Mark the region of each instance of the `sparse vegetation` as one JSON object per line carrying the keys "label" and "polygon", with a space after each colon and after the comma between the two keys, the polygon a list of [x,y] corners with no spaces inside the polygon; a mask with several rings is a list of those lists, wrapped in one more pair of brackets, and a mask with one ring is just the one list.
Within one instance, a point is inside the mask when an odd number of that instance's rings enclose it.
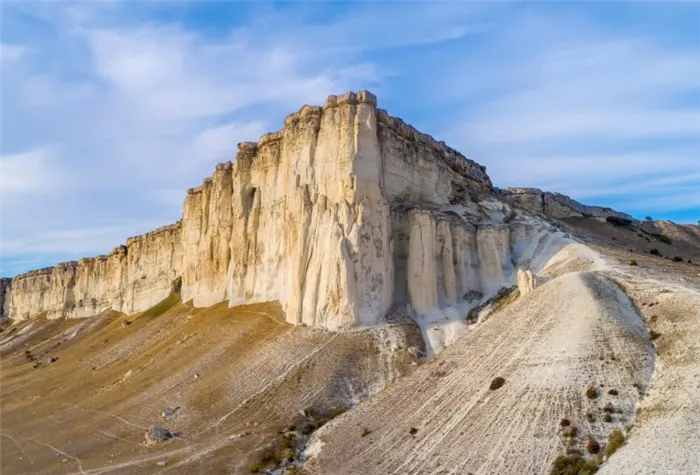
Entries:
{"label": "sparse vegetation", "polygon": [[683,262],[683,258],[679,256],[675,256],[672,258],[672,262]]}
{"label": "sparse vegetation", "polygon": [[588,398],[589,399],[596,399],[598,396],[598,391],[593,387],[589,387],[586,391],[586,395]]}
{"label": "sparse vegetation", "polygon": [[295,434],[287,434],[274,442],[262,452],[258,461],[251,466],[251,473],[261,473],[269,469],[274,468],[286,461],[293,461],[298,447],[298,445]]}
{"label": "sparse vegetation", "polygon": [[624,443],[625,439],[622,431],[618,429],[619,430],[614,430],[610,436],[608,444],[605,451],[605,456],[609,457],[615,453]]}
{"label": "sparse vegetation", "polygon": [[562,427],[567,427],[571,425],[571,423],[569,419],[563,418],[562,420],[561,418],[560,425]]}
{"label": "sparse vegetation", "polygon": [[653,341],[657,339],[661,336],[661,333],[658,332],[654,330],[650,330],[649,335],[650,335],[650,339]]}
{"label": "sparse vegetation", "polygon": [[180,294],[176,293],[171,293],[170,295],[149,309],[143,312],[142,317],[156,318],[164,313],[176,305],[180,300]]}
{"label": "sparse vegetation", "polygon": [[625,227],[629,227],[632,225],[632,221],[630,219],[617,217],[618,216],[607,216],[606,221],[616,226]]}
{"label": "sparse vegetation", "polygon": [[607,413],[611,414],[615,413],[615,408],[613,404],[612,403],[608,403],[604,408],[604,411]]}
{"label": "sparse vegetation", "polygon": [[415,435],[418,431],[418,429],[414,427],[411,427],[409,431],[410,436],[411,435]]}
{"label": "sparse vegetation", "polygon": [[596,419],[594,414],[589,412],[589,413],[586,414],[587,421],[590,423],[596,422],[595,421]]}
{"label": "sparse vegetation", "polygon": [[610,389],[608,392],[609,395],[616,396],[619,394],[617,389]]}
{"label": "sparse vegetation", "polygon": [[362,428],[361,433],[361,437],[363,438],[371,434],[371,432],[370,430],[366,428]]}
{"label": "sparse vegetation", "polygon": [[588,460],[579,454],[575,453],[568,455],[561,455],[555,459],[549,475],[591,475],[596,473],[598,469],[598,463],[593,460]]}
{"label": "sparse vegetation", "polygon": [[492,390],[496,390],[502,387],[505,383],[505,379],[502,377],[495,377],[497,378],[493,379],[490,385],[489,389]]}
{"label": "sparse vegetation", "polygon": [[638,266],[638,262],[634,259],[632,259],[627,263],[631,266]]}
{"label": "sparse vegetation", "polygon": [[597,454],[599,453],[601,449],[600,445],[595,439],[591,438],[589,438],[587,445],[587,449],[588,453],[593,454]]}
{"label": "sparse vegetation", "polygon": [[578,435],[578,428],[574,426],[565,427],[563,435],[568,438],[576,438]]}
{"label": "sparse vegetation", "polygon": [[603,418],[604,422],[609,423],[610,423],[614,420],[613,419],[611,415],[612,414],[606,413]]}
{"label": "sparse vegetation", "polygon": [[654,255],[661,257],[662,256],[659,250],[655,248],[651,248],[653,249],[650,249],[649,254]]}
{"label": "sparse vegetation", "polygon": [[652,233],[653,237],[660,242],[670,245],[672,244],[672,241],[670,237],[664,234],[658,233]]}

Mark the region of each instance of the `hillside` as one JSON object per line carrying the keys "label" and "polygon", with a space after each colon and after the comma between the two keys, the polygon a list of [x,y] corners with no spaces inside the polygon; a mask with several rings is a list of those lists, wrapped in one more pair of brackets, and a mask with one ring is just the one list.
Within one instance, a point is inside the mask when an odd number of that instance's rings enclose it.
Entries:
{"label": "hillside", "polygon": [[131,239],[108,254],[22,274],[0,285],[0,388],[2,473],[37,474],[267,473],[271,474],[541,474],[640,473],[687,474],[699,465],[700,368],[700,241],[697,227],[666,222],[640,222],[616,210],[581,204],[563,195],[530,188],[495,189],[484,167],[379,109],[374,96],[363,91],[329,97],[324,107],[306,106],[286,118],[283,130],[240,145],[236,160],[217,165],[213,177],[187,192],[180,222]]}

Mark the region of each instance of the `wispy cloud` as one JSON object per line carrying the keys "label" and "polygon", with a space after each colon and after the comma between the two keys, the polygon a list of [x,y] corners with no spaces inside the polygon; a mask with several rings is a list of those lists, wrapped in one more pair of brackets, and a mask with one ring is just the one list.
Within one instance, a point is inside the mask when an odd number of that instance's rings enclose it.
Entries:
{"label": "wispy cloud", "polygon": [[3,200],[10,199],[10,195],[44,194],[54,191],[64,178],[61,171],[57,166],[53,150],[46,148],[42,148],[23,153],[14,154],[0,157],[0,195]]}
{"label": "wispy cloud", "polygon": [[[450,129],[447,135],[458,147],[486,165],[494,181],[504,186],[535,186],[567,193],[579,199],[591,198],[620,209],[643,213],[644,207],[671,209],[670,203],[676,202],[678,209],[696,205],[692,199],[680,199],[679,186],[687,186],[686,197],[694,196],[700,183],[697,178],[700,173],[700,57],[694,44],[677,45],[660,36],[598,28],[585,20],[536,14],[522,16],[493,41],[507,55],[497,62],[485,56],[471,57],[466,65],[475,71],[477,89],[488,90],[487,97],[468,109],[468,118]],[[486,85],[488,77],[499,77],[489,90]],[[649,186],[660,181],[674,186]],[[514,33],[528,31],[528,36]],[[471,95],[466,84],[466,97]]]}
{"label": "wispy cloud", "polygon": [[2,258],[19,271],[33,254],[48,263],[60,257],[106,252],[132,234],[179,219],[185,190],[210,174],[216,162],[234,158],[236,143],[281,128],[283,116],[306,103],[321,104],[326,95],[368,87],[380,96],[381,106],[445,140],[486,166],[497,186],[528,185],[569,193],[578,198],[637,212],[686,208],[697,201],[697,178],[700,173],[700,84],[696,29],[680,38],[677,28],[659,28],[651,34],[638,25],[655,25],[656,17],[641,18],[632,26],[595,24],[593,6],[462,2],[421,4],[361,3],[339,4],[296,3],[284,5],[235,2],[163,4],[159,2],[17,2],[3,5],[1,111]]}
{"label": "wispy cloud", "polygon": [[25,46],[12,44],[0,43],[0,60],[9,62],[11,61],[15,61],[30,53],[31,49]]}

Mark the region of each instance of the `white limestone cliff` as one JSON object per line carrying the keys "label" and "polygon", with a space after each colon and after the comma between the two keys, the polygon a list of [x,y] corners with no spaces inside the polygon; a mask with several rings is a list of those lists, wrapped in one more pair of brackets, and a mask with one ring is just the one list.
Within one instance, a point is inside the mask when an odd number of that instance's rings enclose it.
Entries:
{"label": "white limestone cliff", "polygon": [[279,300],[290,323],[312,325],[334,330],[381,324],[391,309],[399,309],[411,315],[432,337],[435,349],[445,345],[466,328],[465,317],[471,307],[518,283],[517,268],[537,270],[541,262],[533,258],[542,239],[552,239],[545,225],[497,200],[485,168],[377,108],[375,96],[365,91],[329,97],[323,107],[305,106],[285,119],[283,130],[262,136],[258,142],[241,142],[235,161],[217,165],[214,175],[186,193],[182,222],[133,239],[108,255],[17,276],[12,283],[10,316],[19,320],[44,313],[50,318],[91,316],[110,309],[128,313],[143,311],[167,296],[178,276],[182,278],[181,297],[197,306],[208,306],[225,300],[230,306]]}

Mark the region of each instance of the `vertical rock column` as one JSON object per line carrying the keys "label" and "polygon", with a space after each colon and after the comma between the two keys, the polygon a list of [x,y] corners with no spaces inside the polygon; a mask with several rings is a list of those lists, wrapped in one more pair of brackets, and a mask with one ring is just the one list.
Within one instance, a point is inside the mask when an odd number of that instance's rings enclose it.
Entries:
{"label": "vertical rock column", "polygon": [[492,296],[502,288],[509,286],[512,279],[513,269],[510,252],[509,239],[509,230],[507,225],[497,224],[479,226],[477,233],[477,244],[479,260],[480,275],[482,291],[485,297]]}
{"label": "vertical rock column", "polygon": [[183,300],[193,299],[194,306],[208,306],[225,300],[227,296],[227,283],[226,279],[231,255],[230,246],[233,219],[232,210],[232,162],[218,164],[211,180],[206,180],[202,186],[196,189],[190,189],[184,203],[182,229],[183,251],[183,281],[182,290]]}
{"label": "vertical rock column", "polygon": [[435,256],[435,221],[429,212],[420,210],[412,210],[409,214],[410,229],[409,248],[407,267],[408,302],[416,313],[424,315],[433,312],[438,308],[437,287],[437,274]]}

